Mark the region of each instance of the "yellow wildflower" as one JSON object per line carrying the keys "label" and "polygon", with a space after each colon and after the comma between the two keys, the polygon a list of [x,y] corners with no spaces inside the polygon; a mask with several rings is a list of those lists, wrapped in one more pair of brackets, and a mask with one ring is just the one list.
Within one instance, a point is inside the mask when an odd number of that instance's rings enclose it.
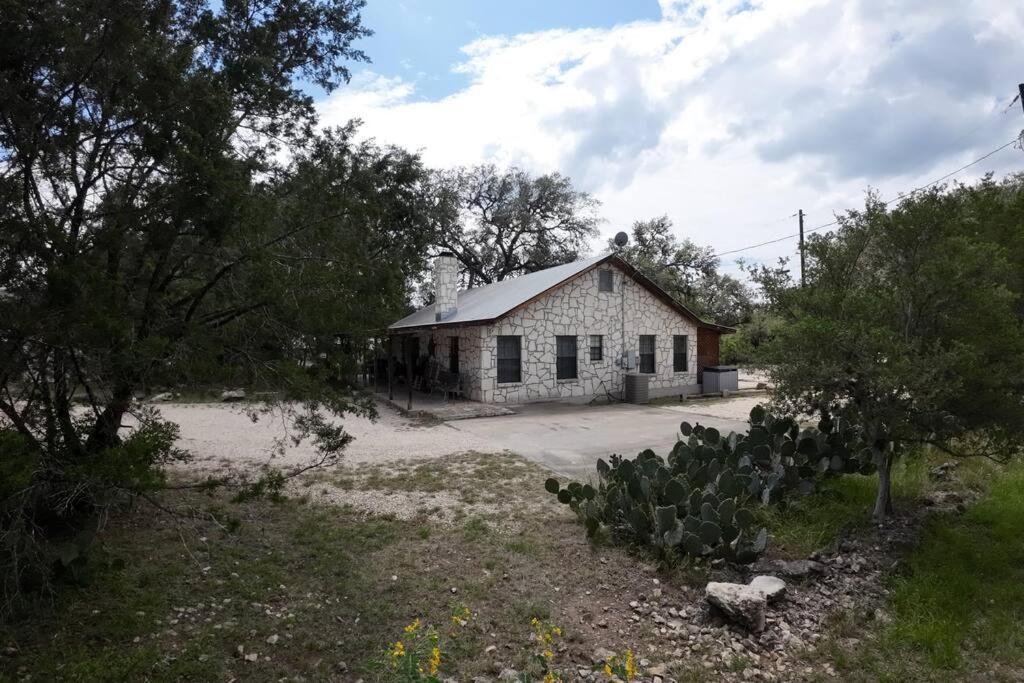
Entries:
{"label": "yellow wildflower", "polygon": [[531,625],[535,627],[540,623],[538,619],[535,617],[534,616],[531,620]]}
{"label": "yellow wildflower", "polygon": [[626,650],[625,669],[626,680],[631,680],[635,678],[636,672],[632,650]]}
{"label": "yellow wildflower", "polygon": [[429,674],[431,675],[435,675],[438,669],[440,662],[440,651],[438,647],[432,648],[430,658],[428,662]]}
{"label": "yellow wildflower", "polygon": [[547,672],[543,680],[544,683],[556,683],[559,679],[552,672]]}
{"label": "yellow wildflower", "polygon": [[397,658],[403,656],[405,653],[405,648],[402,641],[396,641],[391,653],[393,657]]}
{"label": "yellow wildflower", "polygon": [[545,649],[542,654],[543,654],[543,657],[549,660],[553,658],[555,656],[554,655],[553,651],[549,649]]}
{"label": "yellow wildflower", "polygon": [[610,665],[611,664],[606,663],[604,666],[603,670],[604,674],[610,678],[613,677],[614,673]]}
{"label": "yellow wildflower", "polygon": [[421,621],[417,618],[412,622],[404,628],[404,632],[408,634],[414,633],[418,629]]}
{"label": "yellow wildflower", "polygon": [[557,636],[561,636],[562,635],[562,631],[559,626],[558,628],[557,626],[552,629],[552,633]]}

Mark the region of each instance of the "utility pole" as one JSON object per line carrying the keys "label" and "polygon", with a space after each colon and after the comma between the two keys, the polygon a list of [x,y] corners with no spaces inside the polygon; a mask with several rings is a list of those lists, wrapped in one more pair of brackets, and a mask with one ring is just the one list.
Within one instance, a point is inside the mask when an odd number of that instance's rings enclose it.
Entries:
{"label": "utility pole", "polygon": [[[800,252],[801,278],[801,287],[803,287],[805,282],[805,254],[804,231],[804,213],[801,208],[798,210],[799,228],[799,248]],[[1020,87],[1024,88],[1024,84]]]}

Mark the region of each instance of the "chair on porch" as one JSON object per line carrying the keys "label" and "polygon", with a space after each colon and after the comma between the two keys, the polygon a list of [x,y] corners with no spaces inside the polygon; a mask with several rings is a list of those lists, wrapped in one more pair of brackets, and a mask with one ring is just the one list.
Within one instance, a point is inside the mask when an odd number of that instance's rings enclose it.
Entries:
{"label": "chair on porch", "polygon": [[461,385],[459,373],[454,373],[447,369],[441,364],[435,360],[431,360],[428,366],[426,375],[427,385],[427,391],[432,394],[435,390],[440,391],[444,400],[446,400],[452,395],[461,396]]}

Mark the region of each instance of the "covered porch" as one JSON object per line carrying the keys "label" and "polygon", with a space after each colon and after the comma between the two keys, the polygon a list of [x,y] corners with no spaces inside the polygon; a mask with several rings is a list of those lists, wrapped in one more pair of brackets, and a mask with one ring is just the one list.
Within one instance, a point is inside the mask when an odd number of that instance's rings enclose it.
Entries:
{"label": "covered porch", "polygon": [[442,420],[454,420],[505,415],[513,413],[506,407],[484,404],[466,397],[464,378],[459,371],[459,348],[457,344],[436,350],[433,334],[419,332],[391,333],[383,340],[384,357],[377,356],[374,389],[377,398],[400,410],[423,414]]}

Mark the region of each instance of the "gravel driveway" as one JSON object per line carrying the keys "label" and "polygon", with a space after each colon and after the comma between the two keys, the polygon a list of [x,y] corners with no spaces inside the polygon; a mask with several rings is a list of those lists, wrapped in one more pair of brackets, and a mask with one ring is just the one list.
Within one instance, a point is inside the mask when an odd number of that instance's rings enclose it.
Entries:
{"label": "gravel driveway", "polygon": [[[646,447],[665,454],[675,441],[680,420],[714,426],[726,432],[745,429],[750,408],[765,398],[757,396],[645,406],[622,404],[587,406],[557,403],[532,404],[516,407],[513,415],[430,424],[402,415],[382,404],[377,422],[358,417],[345,417],[344,426],[355,438],[343,458],[346,466],[416,460],[469,451],[494,452],[511,451],[566,476],[585,477],[591,473],[596,459],[614,453],[633,455]],[[316,455],[309,444],[291,445],[286,424],[279,418],[265,416],[255,423],[235,404],[161,404],[160,413],[181,426],[181,445],[193,452],[196,466],[203,469],[249,467],[271,462],[282,467],[307,462]]]}

